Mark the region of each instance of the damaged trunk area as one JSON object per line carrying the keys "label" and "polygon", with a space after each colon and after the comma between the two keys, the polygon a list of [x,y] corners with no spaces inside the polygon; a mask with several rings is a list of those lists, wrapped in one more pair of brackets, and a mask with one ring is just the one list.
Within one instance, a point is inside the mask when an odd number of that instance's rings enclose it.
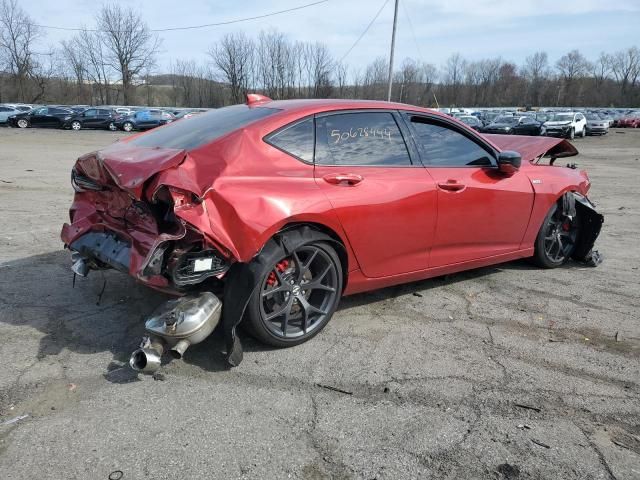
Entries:
{"label": "damaged trunk area", "polygon": [[206,217],[201,201],[194,193],[163,184],[158,179],[160,168],[177,166],[185,155],[182,151],[154,149],[145,157],[138,149],[134,158],[142,158],[155,163],[135,168],[135,163],[120,170],[118,163],[126,159],[126,153],[121,153],[117,158],[105,159],[96,154],[80,158],[72,171],[71,182],[76,193],[70,212],[70,223],[63,225],[62,238],[72,253],[72,270],[76,275],[87,276],[91,270],[115,269],[131,275],[139,281],[155,289],[180,296],[161,305],[145,322],[146,334],[137,350],[131,356],[129,364],[134,370],[151,374],[159,368],[164,353],[179,360],[190,346],[201,342],[213,332],[221,319],[222,303],[216,294],[224,291],[222,279],[234,263],[233,258],[220,252],[224,249],[189,222],[180,217],[180,213],[189,211],[189,218]]}
{"label": "damaged trunk area", "polygon": [[198,207],[199,200],[194,194],[163,185],[153,187],[153,179],[130,178],[123,180],[120,174],[109,172],[109,166],[94,156],[80,160],[72,172],[72,184],[76,193],[70,213],[71,223],[63,225],[62,238],[72,252],[74,273],[85,276],[92,270],[111,268],[130,274],[140,281],[154,288],[173,293],[182,294],[198,289],[219,290],[220,280],[230,266],[230,259],[221,254],[220,249],[200,231],[179,217],[176,212],[189,206]]}

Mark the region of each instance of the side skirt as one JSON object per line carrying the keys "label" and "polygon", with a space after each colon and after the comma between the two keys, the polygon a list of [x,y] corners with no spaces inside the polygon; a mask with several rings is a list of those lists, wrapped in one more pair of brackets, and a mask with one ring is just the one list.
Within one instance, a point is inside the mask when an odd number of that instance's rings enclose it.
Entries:
{"label": "side skirt", "polygon": [[360,270],[350,272],[349,277],[348,284],[343,295],[348,295],[362,292],[435,277],[506,262],[522,258],[527,258],[533,256],[534,252],[533,247],[525,249],[519,250],[512,252],[483,258],[471,261],[452,264],[408,273],[399,275],[375,278],[369,278],[364,276]]}

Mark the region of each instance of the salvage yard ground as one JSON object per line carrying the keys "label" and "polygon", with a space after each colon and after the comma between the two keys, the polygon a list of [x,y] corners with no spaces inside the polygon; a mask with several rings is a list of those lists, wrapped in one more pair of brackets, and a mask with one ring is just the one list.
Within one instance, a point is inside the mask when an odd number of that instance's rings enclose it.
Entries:
{"label": "salvage yard ground", "polygon": [[640,129],[612,131],[608,136],[575,140],[581,155],[574,160],[589,171],[593,184],[591,196],[606,219],[597,247],[606,258],[595,270],[574,263],[557,270],[540,270],[520,261],[345,298],[329,326],[313,340],[293,349],[273,350],[245,338],[245,361],[232,371],[224,368],[221,337],[217,334],[187,352],[184,361],[172,361],[154,378],[133,374],[126,361],[143,333],[142,318],[165,299],[120,273],[92,273],[88,279],[78,279],[73,290],[68,252],[63,251],[58,235],[71,201],[70,168],[79,155],[104,146],[126,133],[0,129],[0,421],[0,477],[4,479],[153,479],[271,478],[340,479],[462,478],[640,479]]}

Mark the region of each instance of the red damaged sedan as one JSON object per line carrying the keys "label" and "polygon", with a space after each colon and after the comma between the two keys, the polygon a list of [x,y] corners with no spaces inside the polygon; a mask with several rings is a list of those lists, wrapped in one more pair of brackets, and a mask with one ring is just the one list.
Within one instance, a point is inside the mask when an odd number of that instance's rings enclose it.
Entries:
{"label": "red damaged sedan", "polygon": [[481,135],[460,122],[429,109],[385,102],[336,100],[299,100],[277,101],[252,93],[245,104],[222,108],[126,139],[79,158],[72,172],[72,184],[76,192],[68,223],[62,228],[62,239],[72,253],[74,273],[86,276],[90,270],[110,268],[121,270],[147,285],[177,296],[158,309],[146,322],[147,334],[129,362],[134,368],[147,372],[155,370],[165,352],[179,359],[190,345],[202,341],[221,321],[230,365],[239,364],[243,353],[235,330],[241,319],[256,339],[283,348],[305,342],[320,332],[333,316],[341,296],[527,257],[543,268],[559,267],[571,258],[596,265],[600,257],[592,249],[604,220],[587,198],[590,183],[587,174],[571,165],[558,166],[555,159],[578,154],[571,142],[555,138]]}

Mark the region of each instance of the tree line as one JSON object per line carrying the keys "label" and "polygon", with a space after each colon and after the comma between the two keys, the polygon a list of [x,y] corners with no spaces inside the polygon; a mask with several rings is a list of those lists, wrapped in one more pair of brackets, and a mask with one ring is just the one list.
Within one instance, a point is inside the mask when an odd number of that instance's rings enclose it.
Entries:
{"label": "tree line", "polygon": [[[255,39],[241,32],[227,34],[207,50],[207,61],[179,60],[172,62],[167,72],[160,73],[157,68],[162,42],[135,10],[115,3],[104,5],[95,16],[95,28],[82,29],[57,45],[50,45],[47,51],[38,51],[35,47],[45,39],[45,33],[18,4],[17,0],[0,0],[0,102],[79,104],[106,104],[213,107],[243,102],[246,92],[260,92],[274,99],[305,98],[387,99],[388,59],[380,56],[363,68],[355,69],[334,57],[324,43],[293,41],[277,30],[261,31]],[[455,52],[440,66],[412,58],[405,58],[394,71],[392,100],[426,106],[616,106],[631,107],[640,105],[640,48],[633,46],[589,59],[578,50],[572,50],[553,62],[542,50],[531,55],[520,65],[498,57],[476,60],[467,59]]]}

